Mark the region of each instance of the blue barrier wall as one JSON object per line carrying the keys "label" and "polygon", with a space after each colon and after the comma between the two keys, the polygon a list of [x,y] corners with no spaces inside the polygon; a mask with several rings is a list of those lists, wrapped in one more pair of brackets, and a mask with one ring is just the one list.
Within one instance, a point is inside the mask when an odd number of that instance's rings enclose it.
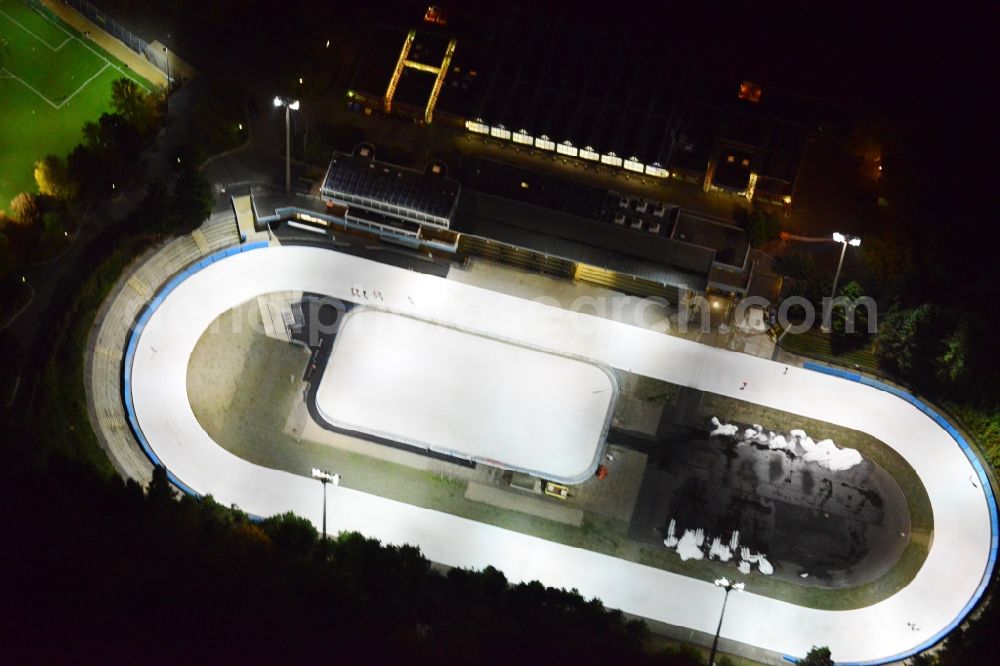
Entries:
{"label": "blue barrier wall", "polygon": [[998,512],[996,500],[987,474],[974,450],[952,424],[921,400],[906,391],[860,374],[831,367],[812,362],[804,362],[803,367],[820,373],[860,383],[894,395],[914,406],[929,417],[951,436],[971,463],[986,498],[990,517],[991,541],[989,557],[979,585],[975,593],[952,622],[944,629],[928,640],[911,650],[879,661],[861,662],[856,666],[864,666],[901,660],[932,647],[958,626],[972,610],[982,597],[989,585],[996,563],[998,548]]}
{"label": "blue barrier wall", "polygon": [[[824,374],[867,385],[892,394],[910,403],[933,420],[952,437],[969,460],[977,475],[987,501],[991,526],[991,542],[988,562],[976,592],[950,624],[931,638],[909,651],[876,661],[859,662],[854,666],[865,666],[901,660],[932,647],[961,623],[982,597],[988,587],[996,562],[998,547],[998,513],[996,500],[984,468],[972,448],[950,422],[910,393],[859,374],[806,361],[802,367]],[[193,264],[165,284],[144,309],[132,329],[126,349],[123,373],[123,397],[128,421],[145,454],[154,465],[162,465],[143,434],[135,414],[131,388],[132,365],[139,338],[150,318],[171,292],[185,280],[208,266],[229,256],[268,247],[268,242],[261,241],[216,252]],[[189,495],[200,497],[198,493],[182,482],[168,470],[168,478],[176,486]],[[797,658],[785,655],[785,661],[796,662]]]}
{"label": "blue barrier wall", "polygon": [[[165,298],[185,280],[215,262],[236,254],[268,247],[269,243],[261,241],[216,252],[194,263],[167,282],[141,312],[130,333],[123,364],[123,378],[122,389],[126,414],[131,428],[146,455],[155,467],[163,465],[149,444],[142,431],[135,414],[132,393],[132,367],[139,338],[152,315],[163,302]],[[184,492],[195,497],[201,497],[198,493],[182,482],[168,470],[167,475],[170,481]]]}

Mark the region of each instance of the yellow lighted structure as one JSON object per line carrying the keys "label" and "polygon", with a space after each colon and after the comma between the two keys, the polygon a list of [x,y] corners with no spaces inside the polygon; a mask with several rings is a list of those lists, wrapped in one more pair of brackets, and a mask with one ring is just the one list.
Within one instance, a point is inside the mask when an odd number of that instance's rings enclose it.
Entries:
{"label": "yellow lighted structure", "polygon": [[405,39],[395,68],[387,88],[384,100],[384,108],[387,113],[391,112],[393,99],[404,69],[408,68],[433,74],[436,78],[425,108],[424,119],[425,123],[432,123],[433,113],[452,59],[457,43],[456,39],[449,40],[443,59],[439,66],[430,65],[408,59],[409,54],[416,37],[416,31],[411,28]]}

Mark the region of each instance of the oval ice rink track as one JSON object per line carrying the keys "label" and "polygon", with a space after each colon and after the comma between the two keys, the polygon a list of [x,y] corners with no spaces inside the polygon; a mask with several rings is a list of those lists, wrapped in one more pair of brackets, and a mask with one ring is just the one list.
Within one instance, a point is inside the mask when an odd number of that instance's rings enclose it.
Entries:
{"label": "oval ice rink track", "polygon": [[[754,575],[747,577],[748,593],[730,595],[722,637],[801,658],[813,645],[829,645],[837,662],[876,662],[900,657],[929,642],[963,616],[969,601],[977,596],[996,547],[990,505],[983,488],[969,481],[977,472],[952,437],[927,415],[900,397],[872,387],[792,366],[785,375],[783,365],[612,321],[569,311],[319,248],[275,247],[235,254],[210,264],[177,284],[156,306],[137,335],[129,374],[131,405],[143,439],[172,474],[191,489],[260,516],[292,511],[320,524],[322,489],[305,468],[301,476],[256,466],[225,451],[204,432],[193,413],[185,390],[188,360],[201,335],[219,315],[261,294],[286,291],[312,292],[350,301],[352,285],[366,284],[380,289],[385,308],[621,369],[864,431],[884,442],[906,458],[925,484],[934,512],[935,536],[925,563],[911,583],[891,597],[864,609],[822,612],[752,594]],[[341,487],[331,490],[328,519],[330,531],[355,530],[390,543],[418,545],[431,560],[454,566],[480,568],[492,563],[514,581],[537,579],[548,585],[572,588],[632,614],[709,633],[715,632],[723,595],[713,584]],[[749,380],[748,391],[738,390],[743,380]]]}

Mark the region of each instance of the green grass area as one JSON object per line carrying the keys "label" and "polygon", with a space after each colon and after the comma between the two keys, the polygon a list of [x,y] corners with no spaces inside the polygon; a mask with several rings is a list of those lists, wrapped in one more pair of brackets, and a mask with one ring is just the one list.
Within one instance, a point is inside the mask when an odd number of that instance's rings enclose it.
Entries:
{"label": "green grass area", "polygon": [[34,161],[48,154],[65,156],[82,138],[82,127],[86,121],[96,121],[103,112],[111,111],[111,86],[113,81],[124,76],[132,79],[148,90],[153,86],[95,44],[53,17],[39,13],[20,0],[0,0],[0,145],[0,209],[6,209],[11,199],[18,193],[36,191],[33,173]]}
{"label": "green grass area", "polygon": [[781,339],[780,347],[786,351],[808,357],[860,370],[869,373],[878,373],[878,366],[876,358],[870,345],[859,349],[838,353],[832,348],[831,335],[821,332],[817,327],[800,334],[789,333]]}

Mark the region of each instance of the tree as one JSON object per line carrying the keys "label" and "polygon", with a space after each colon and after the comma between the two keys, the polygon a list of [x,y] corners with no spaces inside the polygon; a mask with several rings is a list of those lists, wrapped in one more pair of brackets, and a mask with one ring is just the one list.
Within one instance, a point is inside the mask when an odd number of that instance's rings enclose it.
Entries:
{"label": "tree", "polygon": [[935,377],[944,386],[950,388],[956,388],[960,386],[968,379],[970,372],[970,346],[969,342],[970,330],[968,317],[964,317],[957,326],[943,341],[943,353],[935,359]]}
{"label": "tree", "polygon": [[781,226],[780,221],[777,215],[767,210],[758,208],[751,213],[745,220],[743,225],[750,238],[751,245],[754,247],[759,247],[779,237],[781,230]]}
{"label": "tree", "polygon": [[104,113],[96,123],[91,121],[85,123],[83,129],[85,145],[94,150],[108,161],[107,167],[115,167],[121,162],[130,168],[142,147],[143,140],[140,131],[122,115]]}
{"label": "tree", "polygon": [[27,193],[20,193],[12,199],[9,206],[11,219],[18,224],[25,226],[31,226],[37,223],[39,219],[40,213],[37,201],[34,195]]}
{"label": "tree", "polygon": [[143,142],[143,138],[135,127],[118,114],[104,114],[95,122],[86,122],[83,129],[84,141],[74,148],[67,159],[69,170],[80,185],[80,193],[92,201],[99,201],[112,195],[139,167],[139,157]]}
{"label": "tree", "polygon": [[100,201],[111,193],[111,185],[110,174],[102,165],[102,159],[96,150],[82,143],[75,146],[67,158],[67,166],[74,180],[79,184],[78,195],[87,200],[94,201]]}
{"label": "tree", "polygon": [[152,477],[147,487],[147,495],[151,504],[159,506],[165,504],[171,503],[175,497],[175,492],[170,483],[166,468],[161,465],[157,465],[153,470]]}
{"label": "tree", "polygon": [[76,196],[79,186],[78,182],[73,177],[70,170],[65,161],[55,155],[49,155],[35,162],[34,177],[41,194],[60,199],[71,199]]}
{"label": "tree", "polygon": [[64,211],[56,210],[48,210],[41,215],[43,233],[52,236],[61,235],[67,231]]}
{"label": "tree", "polygon": [[[861,346],[869,340],[869,315],[874,313],[870,313],[867,305],[862,304],[851,308],[853,313],[853,329],[848,330],[848,313],[846,305],[838,304],[831,309],[831,329],[832,337],[831,341],[835,351],[840,352]],[[857,303],[865,295],[862,287],[858,282],[852,281],[843,286],[839,295],[848,299],[853,303]]]}
{"label": "tree", "polygon": [[828,647],[815,647],[815,645],[805,657],[797,663],[801,666],[834,666],[834,662],[831,657],[831,653]]}
{"label": "tree", "polygon": [[10,246],[10,241],[6,234],[0,232],[0,283],[13,273],[15,266],[15,257]]}
{"label": "tree", "polygon": [[179,230],[184,231],[189,231],[194,229],[210,215],[214,197],[210,184],[200,171],[191,163],[187,160],[183,160],[175,188],[171,214]]}
{"label": "tree", "polygon": [[121,78],[114,81],[112,85],[112,105],[118,115],[144,135],[149,133],[160,124],[162,114],[163,94],[159,91],[148,93],[132,80],[127,78]]}
{"label": "tree", "polygon": [[909,237],[894,231],[889,231],[884,234],[865,239],[862,249],[863,260],[877,280],[892,285],[897,285],[905,281],[912,276],[914,268],[914,250],[912,242]]}
{"label": "tree", "polygon": [[805,280],[810,278],[814,272],[815,268],[815,263],[812,255],[801,253],[792,253],[775,258],[774,263],[774,268],[783,275],[790,278],[800,280]]}
{"label": "tree", "polygon": [[875,347],[875,352],[880,364],[887,369],[925,387],[933,387],[937,360],[941,353],[942,342],[948,331],[949,316],[941,307],[931,304],[924,304],[915,309],[890,312],[883,320],[879,327]]}

